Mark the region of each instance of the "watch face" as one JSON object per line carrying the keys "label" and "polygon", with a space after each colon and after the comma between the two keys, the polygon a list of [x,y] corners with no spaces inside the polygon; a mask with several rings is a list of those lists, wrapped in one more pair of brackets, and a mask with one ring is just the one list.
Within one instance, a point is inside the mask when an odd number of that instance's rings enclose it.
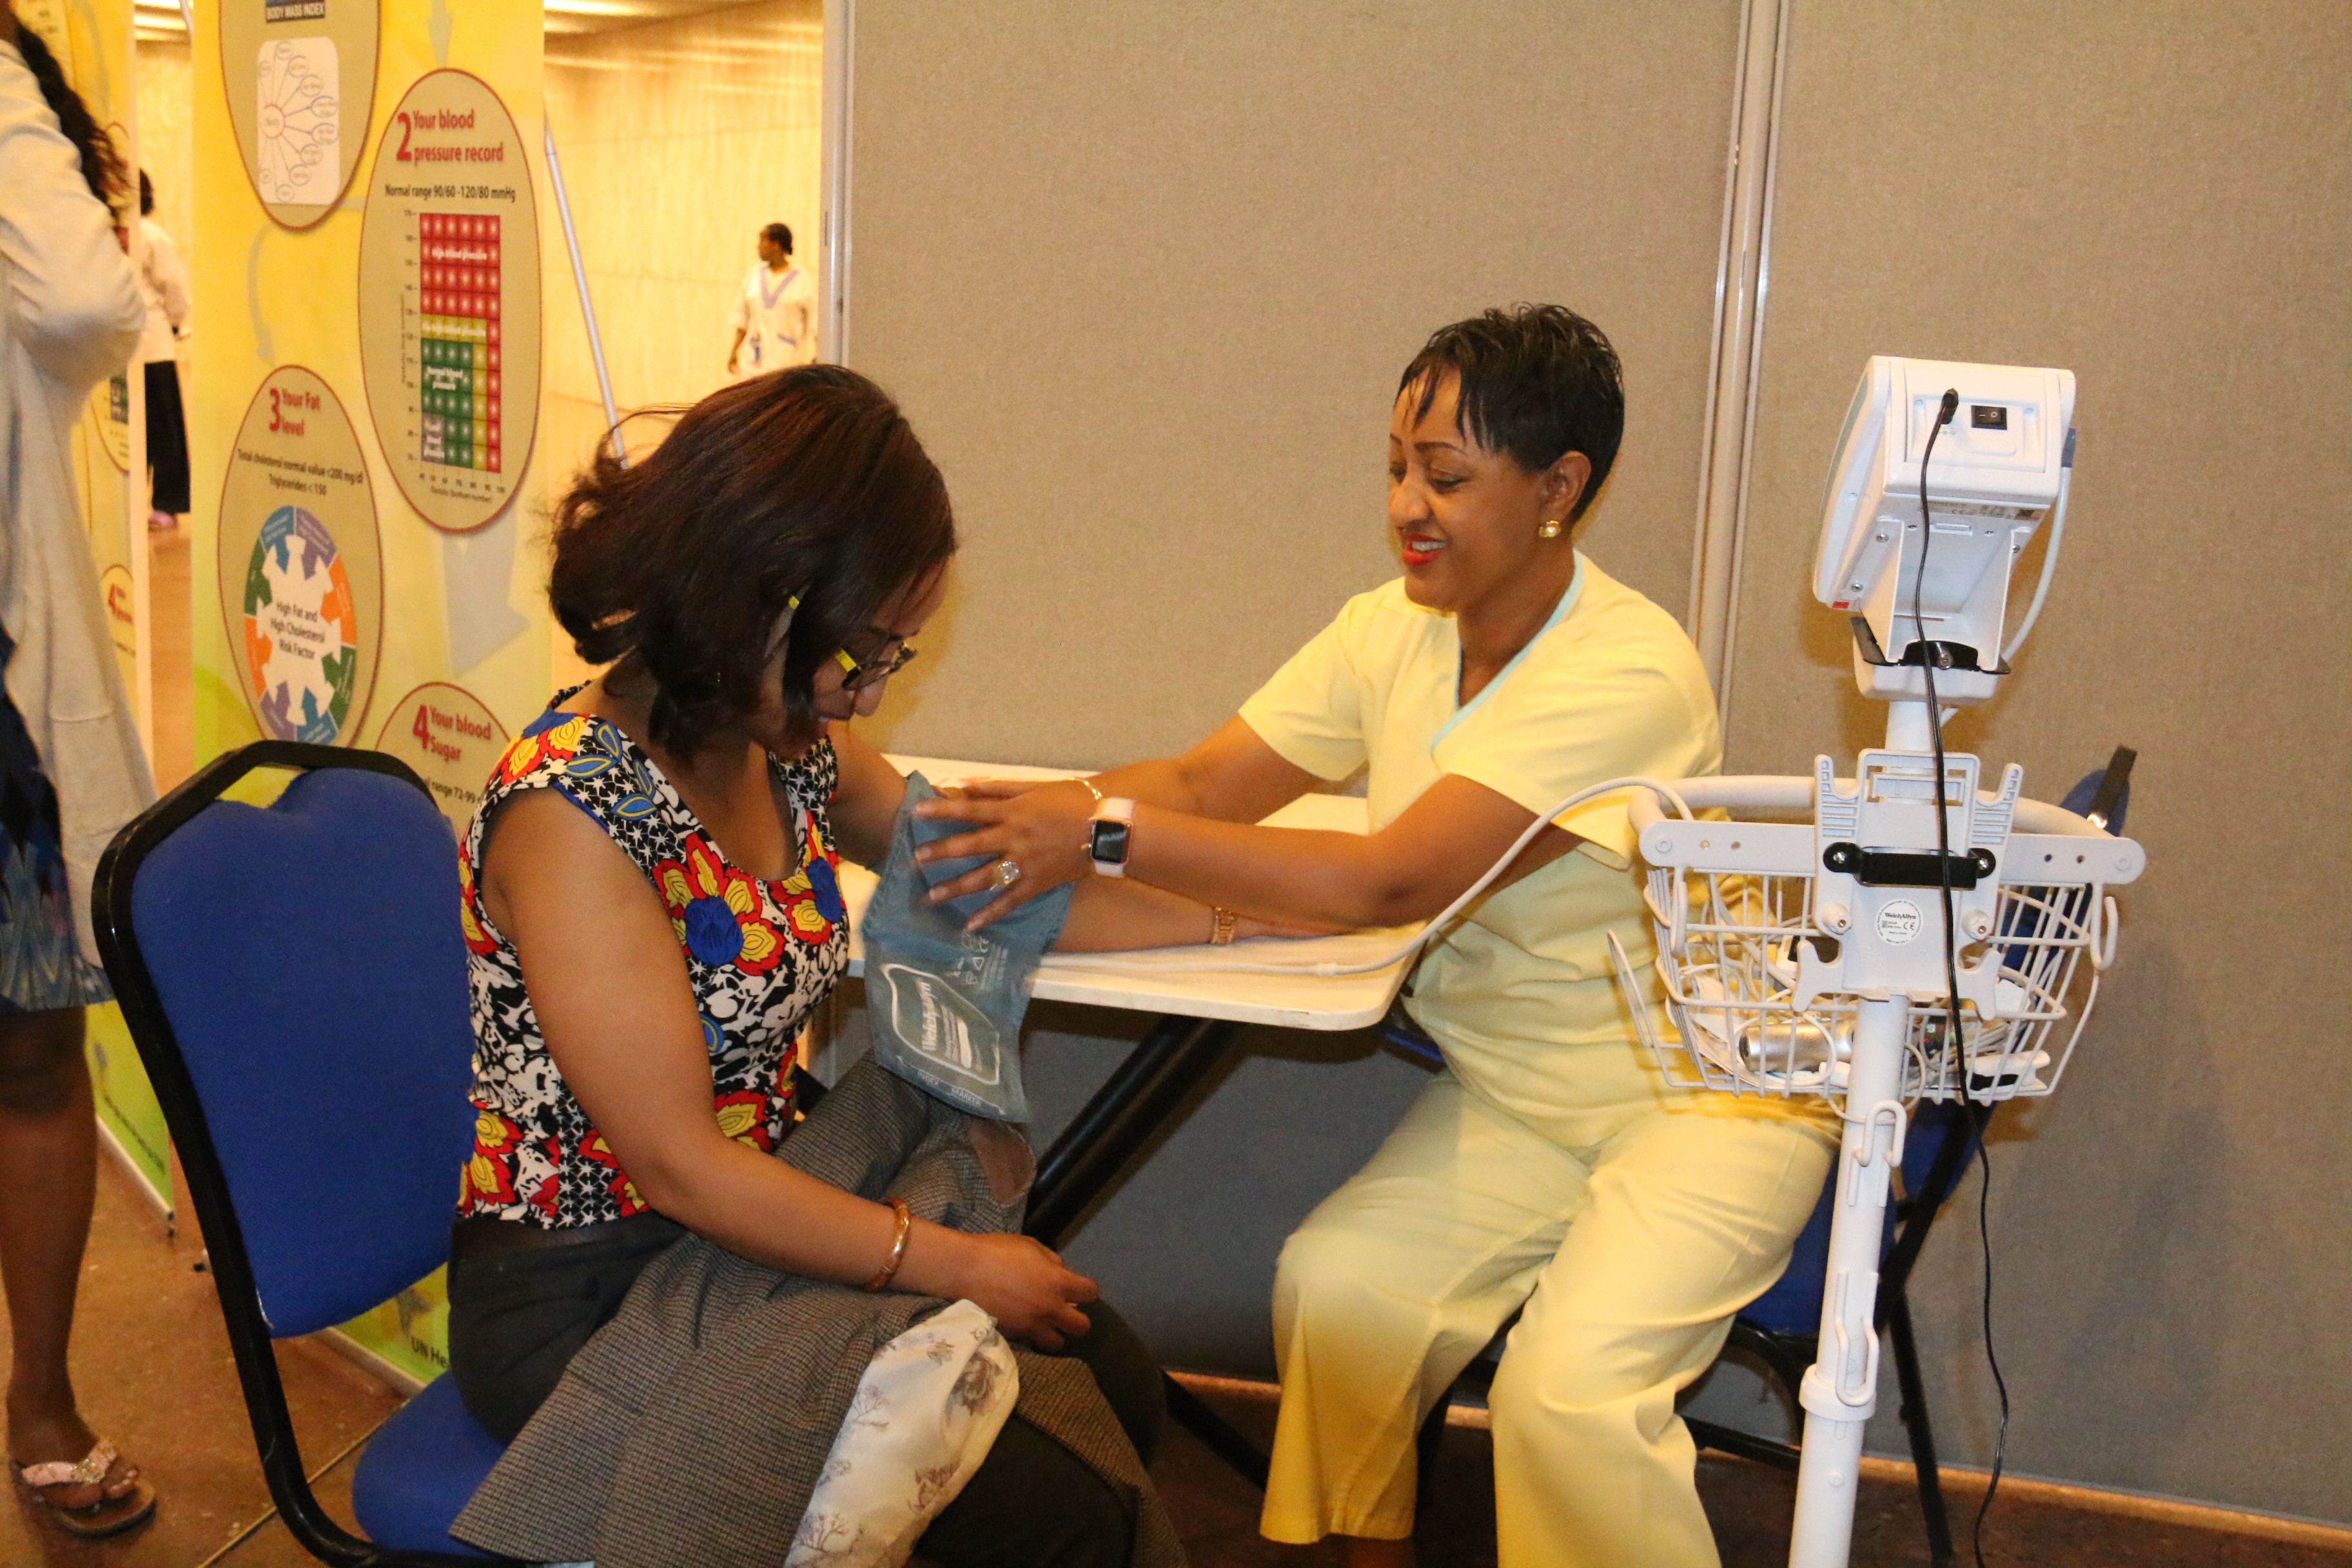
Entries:
{"label": "watch face", "polygon": [[1091,825],[1090,856],[1096,862],[1122,866],[1128,858],[1129,828],[1129,823],[1097,818]]}

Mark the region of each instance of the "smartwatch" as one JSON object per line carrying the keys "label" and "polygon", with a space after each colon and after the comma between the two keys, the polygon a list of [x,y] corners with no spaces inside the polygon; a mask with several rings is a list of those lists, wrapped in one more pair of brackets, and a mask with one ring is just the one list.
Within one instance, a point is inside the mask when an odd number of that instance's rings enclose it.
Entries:
{"label": "smartwatch", "polygon": [[1129,852],[1132,818],[1136,803],[1130,798],[1116,797],[1105,799],[1089,822],[1087,850],[1096,874],[1123,879]]}

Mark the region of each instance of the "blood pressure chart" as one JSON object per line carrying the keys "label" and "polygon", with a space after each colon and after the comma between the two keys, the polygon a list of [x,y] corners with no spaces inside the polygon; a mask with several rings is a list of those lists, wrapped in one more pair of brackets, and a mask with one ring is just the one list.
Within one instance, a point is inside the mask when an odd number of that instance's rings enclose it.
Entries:
{"label": "blood pressure chart", "polygon": [[497,475],[503,470],[503,352],[501,268],[504,220],[499,215],[425,211],[417,216],[419,420],[418,456],[420,462]]}
{"label": "blood pressure chart", "polygon": [[435,528],[461,533],[488,524],[509,504],[528,464],[538,413],[541,322],[537,221],[524,141],[495,91],[470,73],[444,69],[419,77],[392,113],[377,151],[362,232],[359,283],[362,361],[370,414],[388,467],[411,506]]}

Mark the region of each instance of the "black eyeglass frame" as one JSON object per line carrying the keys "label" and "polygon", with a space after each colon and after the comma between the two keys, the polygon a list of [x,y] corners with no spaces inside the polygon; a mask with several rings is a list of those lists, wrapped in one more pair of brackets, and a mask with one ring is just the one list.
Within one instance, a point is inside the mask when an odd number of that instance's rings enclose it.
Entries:
{"label": "black eyeglass frame", "polygon": [[918,649],[911,644],[897,640],[896,650],[887,659],[879,657],[867,660],[860,660],[845,649],[835,654],[835,658],[844,670],[843,684],[845,690],[856,692],[867,689],[902,669],[917,657]]}

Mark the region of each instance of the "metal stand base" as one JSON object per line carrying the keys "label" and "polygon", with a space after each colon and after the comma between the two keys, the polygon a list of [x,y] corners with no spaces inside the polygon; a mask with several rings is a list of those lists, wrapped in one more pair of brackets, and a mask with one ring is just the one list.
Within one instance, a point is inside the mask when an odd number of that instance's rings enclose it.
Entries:
{"label": "metal stand base", "polygon": [[1192,1392],[1163,1373],[1163,1385],[1170,1415],[1242,1477],[1262,1490],[1266,1487],[1270,1467],[1268,1458]]}
{"label": "metal stand base", "polygon": [[[1160,1019],[1055,1140],[1039,1163],[1028,1209],[1025,1233],[1057,1249],[1085,1213],[1121,1174],[1191,1091],[1220,1063],[1240,1026],[1227,1021],[1170,1016]],[[1263,1489],[1268,1472],[1267,1458],[1200,1398],[1162,1373],[1169,1414],[1244,1479]]]}
{"label": "metal stand base", "polygon": [[1221,1059],[1239,1027],[1231,1022],[1171,1016],[1160,1019],[1064,1130],[1040,1161],[1029,1200],[1025,1233],[1057,1249],[1089,1205],[1116,1180],[1186,1095]]}

